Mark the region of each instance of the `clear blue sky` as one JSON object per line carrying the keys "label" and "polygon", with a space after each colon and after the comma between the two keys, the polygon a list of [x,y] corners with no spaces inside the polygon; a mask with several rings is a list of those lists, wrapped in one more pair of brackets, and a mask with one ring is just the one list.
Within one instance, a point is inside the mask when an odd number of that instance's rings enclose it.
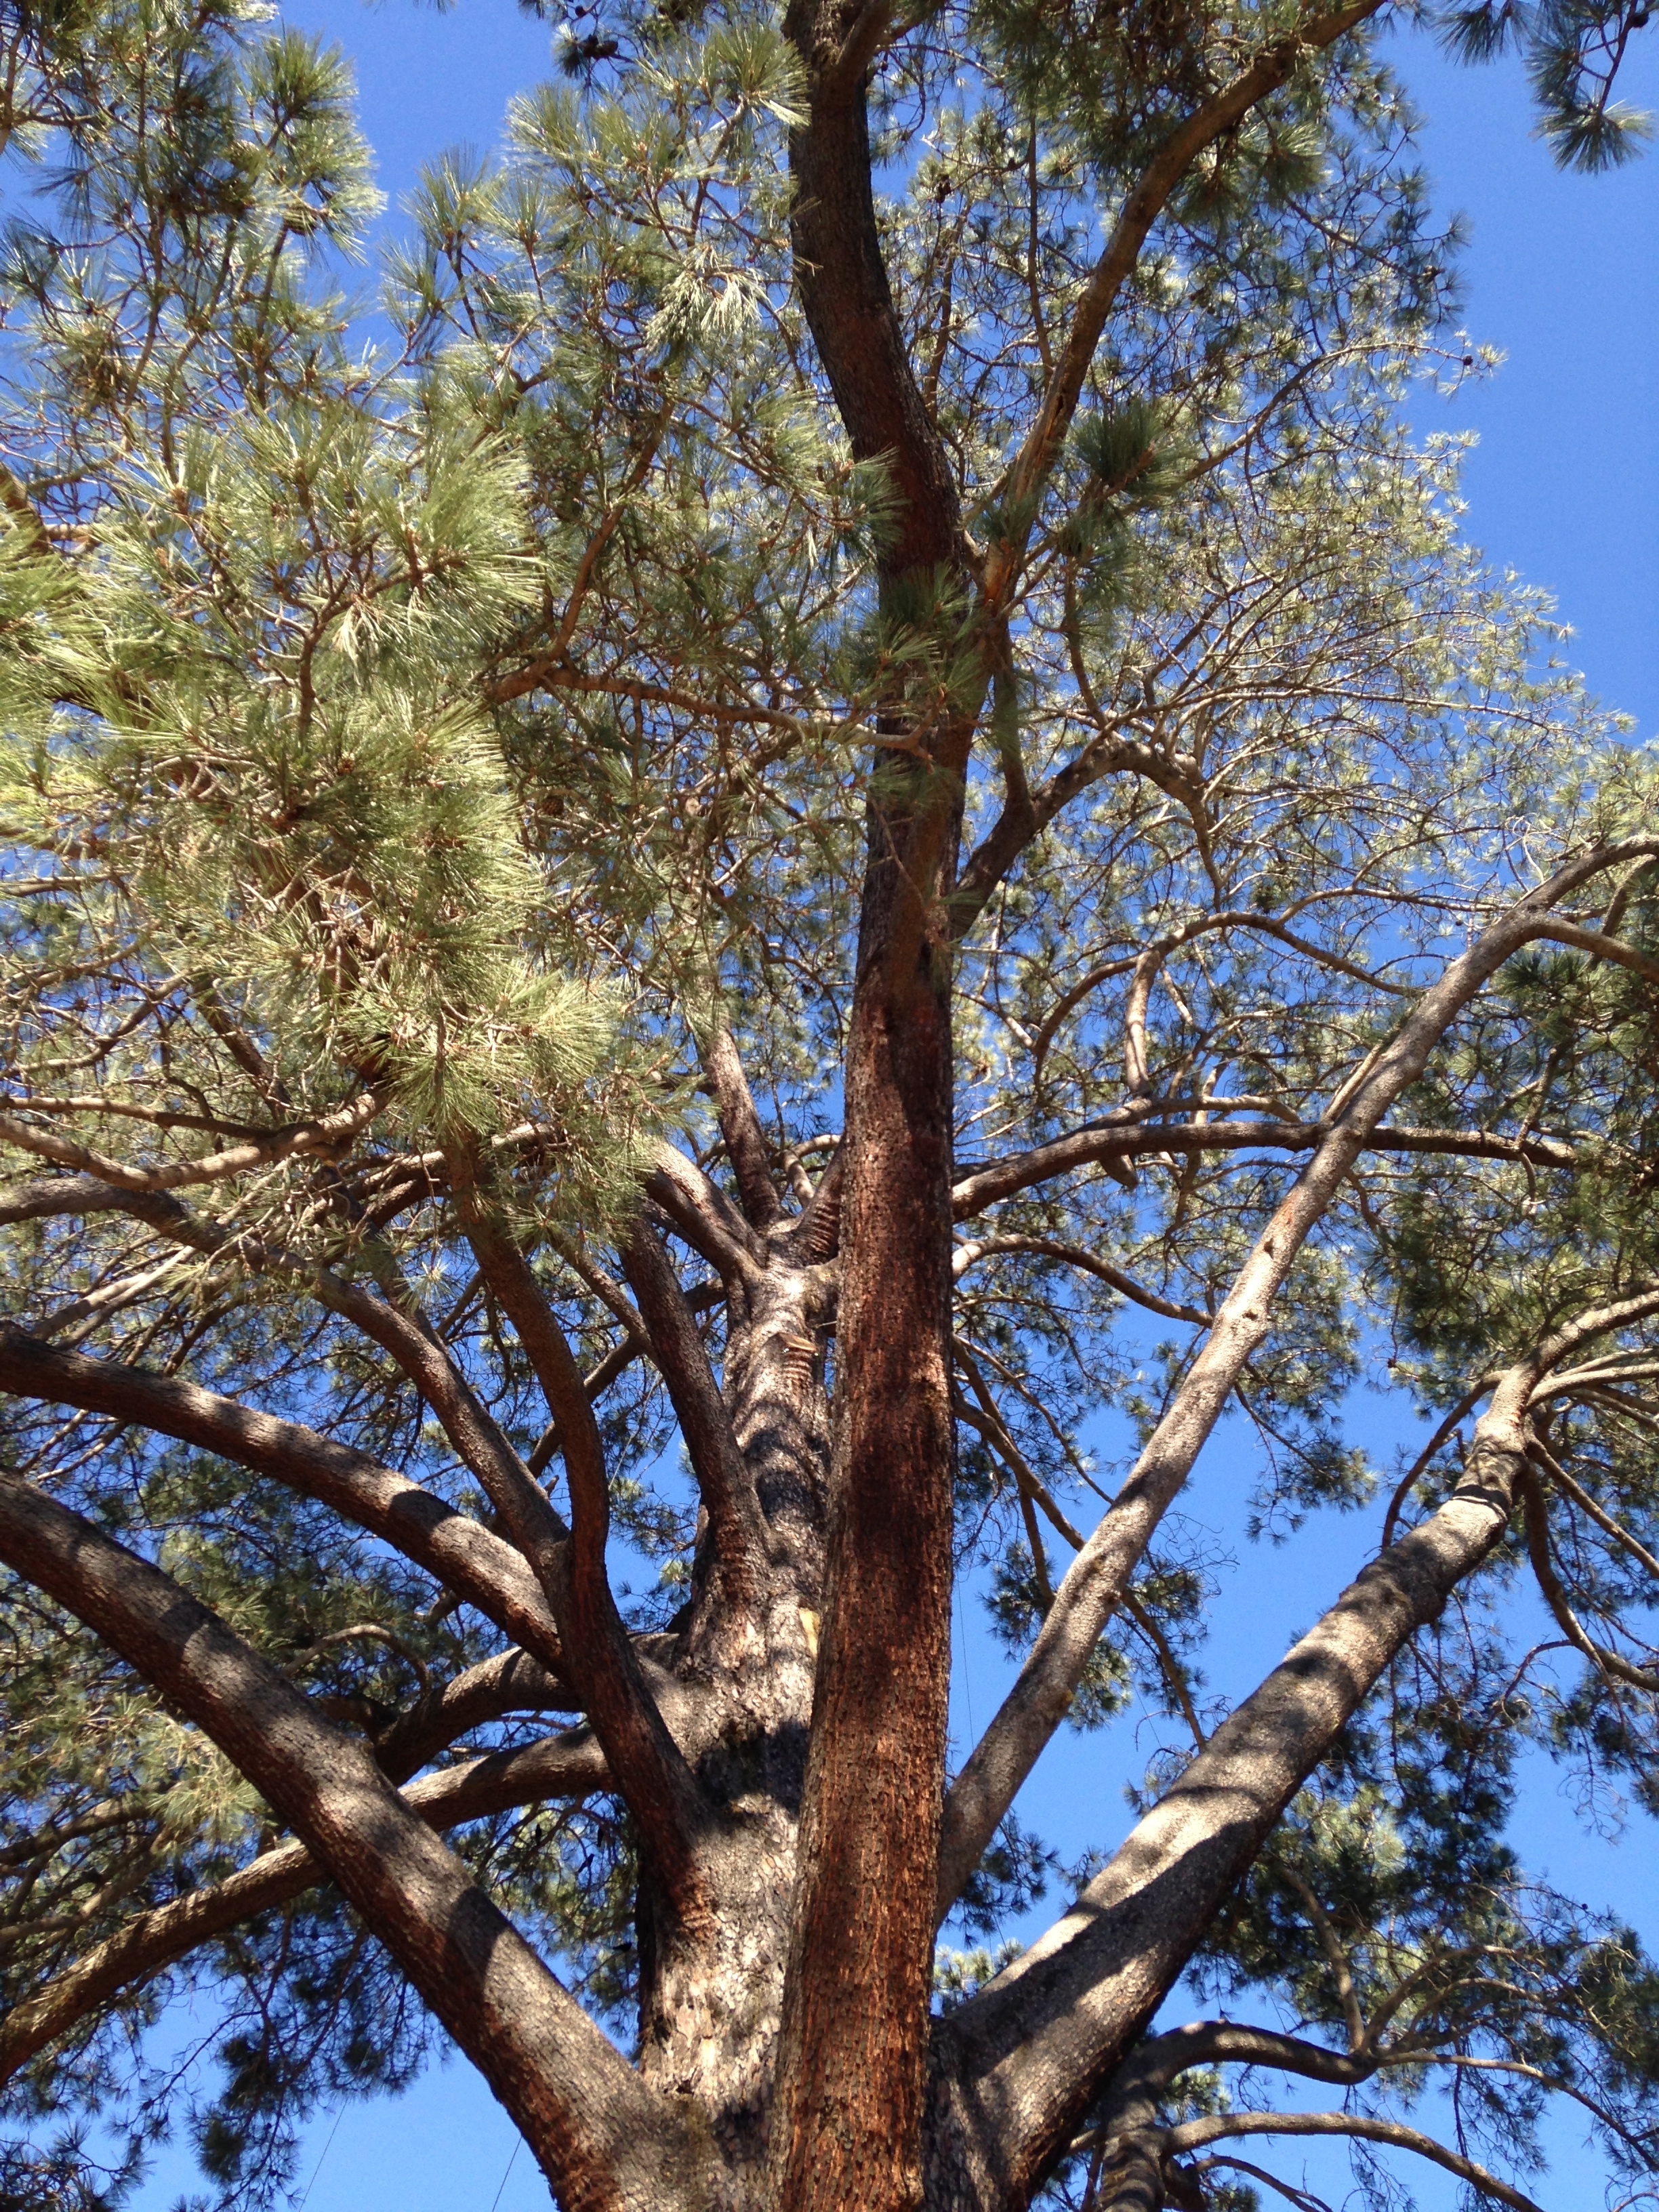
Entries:
{"label": "clear blue sky", "polygon": [[[1395,40],[1396,63],[1427,118],[1423,143],[1440,209],[1468,218],[1465,319],[1472,337],[1507,355],[1504,368],[1449,404],[1419,397],[1410,410],[1419,429],[1473,428],[1481,441],[1467,471],[1468,532],[1493,562],[1552,589],[1575,634],[1570,653],[1601,699],[1635,715],[1640,738],[1659,734],[1659,651],[1651,608],[1659,581],[1659,151],[1612,177],[1563,177],[1532,137],[1524,86],[1516,68],[1454,69],[1417,33]],[[357,60],[363,120],[396,220],[419,165],[445,146],[495,144],[507,99],[548,69],[549,32],[502,0],[466,0],[441,15],[398,1],[307,0],[286,10],[290,21],[329,31]],[[549,2198],[526,2152],[514,2158],[513,2128],[464,2061],[454,2060],[402,2100],[322,2114],[310,2133],[300,2173],[306,2212],[539,2212]],[[1364,1559],[1363,1530],[1345,1520],[1284,1553],[1248,1549],[1237,1534],[1208,1667],[1216,1688],[1242,1693]],[[1658,1945],[1653,1824],[1641,1819],[1614,1844],[1585,1838],[1547,1771],[1526,1803],[1527,1856],[1565,1887],[1628,1913]],[[1121,1781],[1134,1764],[1133,1716],[1107,1737],[1073,1741],[1028,1792],[1030,1823],[1069,1854],[1114,1832]],[[957,1670],[958,1728],[990,1717],[1005,1670],[975,1626]],[[1557,2133],[1544,2197],[1561,2212],[1600,2200],[1569,2127]],[[1227,1531],[1237,1463],[1224,1435],[1206,1458],[1194,1510]],[[139,2212],[167,2212],[194,2179],[183,2153],[162,2155],[138,2199]],[[1362,1394],[1353,1416],[1378,1461],[1401,1435],[1396,1410]],[[1659,50],[1638,56],[1632,96],[1659,106]],[[1309,2154],[1306,2174],[1339,2203],[1345,2192],[1334,2160]],[[1454,2190],[1412,2176],[1420,2204],[1449,2208]],[[1289,2179],[1304,2166],[1300,2157],[1279,2162]]]}

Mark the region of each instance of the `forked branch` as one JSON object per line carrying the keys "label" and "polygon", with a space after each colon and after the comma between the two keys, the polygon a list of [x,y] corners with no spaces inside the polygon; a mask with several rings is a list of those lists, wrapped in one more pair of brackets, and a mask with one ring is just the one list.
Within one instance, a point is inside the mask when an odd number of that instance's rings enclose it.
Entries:
{"label": "forked branch", "polygon": [[1586,854],[1514,906],[1444,970],[1344,1100],[1308,1164],[1264,1229],[1217,1314],[1210,1334],[1127,1480],[1066,1577],[1017,1681],[954,1784],[947,1802],[940,1854],[939,1905],[942,1914],[959,1894],[1037,1758],[1069,1707],[1093,1650],[1167,1508],[1179,1492],[1245,1366],[1267,1334],[1271,1305],[1309,1235],[1325,1213],[1386,1111],[1422,1073],[1439,1041],[1480,990],[1516,950],[1549,932],[1559,919],[1552,907],[1597,873],[1659,846],[1648,837]]}
{"label": "forked branch", "polygon": [[[195,1889],[135,1918],[9,2011],[0,2027],[0,2086],[38,2054],[96,2013],[125,1989],[150,1979],[213,1939],[304,1893],[330,1878],[302,1842],[286,1842],[221,1881]],[[471,1760],[418,1781],[403,1793],[404,1802],[434,1828],[446,1828],[521,1805],[557,1797],[578,1798],[606,1787],[609,1775],[597,1742],[586,1732]]]}
{"label": "forked branch", "polygon": [[78,1617],[210,1737],[263,1796],[337,1885],[511,2112],[569,2212],[641,2212],[674,2201],[689,2152],[680,2120],[635,2075],[449,1850],[379,1771],[366,1747],[325,1723],[287,1680],[172,1579],[29,1484],[0,1474],[0,1559]]}

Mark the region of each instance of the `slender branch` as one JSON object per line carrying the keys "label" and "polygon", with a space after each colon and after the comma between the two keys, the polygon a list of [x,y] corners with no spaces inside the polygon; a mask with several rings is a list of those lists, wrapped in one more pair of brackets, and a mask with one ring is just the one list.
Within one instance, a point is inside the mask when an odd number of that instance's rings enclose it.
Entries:
{"label": "slender branch", "polygon": [[1554,1484],[1605,1534],[1641,1565],[1648,1573],[1659,1581],[1659,1559],[1612,1516],[1572,1477],[1534,1434],[1530,1447],[1531,1454],[1547,1470]]}
{"label": "slender branch", "polygon": [[956,1247],[951,1270],[957,1279],[981,1258],[1000,1253],[1027,1253],[1055,1259],[1097,1278],[1136,1304],[1160,1316],[1208,1328],[1214,1316],[1169,1300],[1139,1285],[1118,1268],[1076,1247],[1046,1237],[999,1235],[975,1239]]}
{"label": "slender branch", "polygon": [[1542,2212],[1534,2201],[1480,2166],[1413,2128],[1362,2114],[1338,2112],[1321,2113],[1235,2113],[1203,2118],[1171,2129],[1168,2139],[1169,2154],[1176,2157],[1219,2141],[1249,2136],[1344,2136],[1407,2150],[1440,2166],[1515,2212]]}
{"label": "slender branch", "polygon": [[1394,1540],[1399,1520],[1413,1486],[1464,1419],[1499,1378],[1495,1374],[1483,1377],[1470,1388],[1440,1422],[1395,1489],[1384,1516],[1378,1551],[1388,1551]]}
{"label": "slender branch", "polygon": [[1659,1670],[1640,1668],[1590,1637],[1574,1611],[1554,1564],[1548,1539],[1547,1510],[1543,1491],[1529,1463],[1522,1470],[1520,1486],[1528,1555],[1540,1589],[1550,1611],[1569,1641],[1601,1674],[1650,1693],[1659,1692]]}
{"label": "slender branch", "polygon": [[766,1529],[752,1480],[696,1323],[667,1255],[647,1220],[637,1218],[622,1255],[625,1274],[635,1294],[655,1358],[677,1414],[704,1504],[727,1601],[746,1609],[758,1604],[767,1586]]}
{"label": "slender branch", "polygon": [[[953,1210],[957,1221],[972,1218],[1006,1198],[1083,1167],[1127,1160],[1146,1153],[1255,1150],[1314,1151],[1332,1133],[1333,1120],[1308,1124],[1278,1121],[1146,1122],[1126,1119],[1122,1123],[1085,1127],[1019,1154],[978,1165],[954,1185]],[[1510,1160],[1559,1168],[1577,1165],[1579,1155],[1572,1146],[1545,1138],[1511,1139],[1481,1131],[1389,1127],[1367,1132],[1360,1151]]]}
{"label": "slender branch", "polygon": [[1011,592],[1040,494],[1071,427],[1106,320],[1136,264],[1148,233],[1195,159],[1267,95],[1285,83],[1308,56],[1329,47],[1376,12],[1381,0],[1357,0],[1355,4],[1306,17],[1294,30],[1273,41],[1240,76],[1180,122],[1167,136],[1130,191],[1109,239],[1078,299],[1069,331],[1030,431],[999,490],[999,504],[1014,520],[986,562],[985,592],[988,603],[1000,605]]}
{"label": "slender branch", "polygon": [[1330,1919],[1311,1884],[1292,1868],[1283,1867],[1281,1872],[1303,1902],[1333,1974],[1348,2033],[1349,2051],[1357,2054],[1366,2047],[1367,2033],[1354,1984],[1350,1960]]}
{"label": "slender branch", "polygon": [[458,1146],[450,1154],[452,1187],[465,1233],[483,1274],[517,1333],[558,1428],[571,1499],[572,1528],[550,1542],[539,1535],[533,1559],[567,1636],[567,1666],[674,1908],[687,1929],[704,1928],[711,1908],[696,1844],[710,1815],[703,1796],[662,1717],[616,1606],[605,1565],[611,1500],[603,1443],[580,1370],[551,1307],[503,1218],[494,1193],[480,1187],[477,1162]]}

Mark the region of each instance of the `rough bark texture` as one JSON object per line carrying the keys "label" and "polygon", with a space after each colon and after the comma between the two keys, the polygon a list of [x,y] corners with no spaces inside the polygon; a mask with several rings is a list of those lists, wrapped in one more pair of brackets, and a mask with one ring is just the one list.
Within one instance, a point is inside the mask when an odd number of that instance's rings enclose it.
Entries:
{"label": "rough bark texture", "polygon": [[0,1476],[0,1559],[77,1615],[206,1732],[276,1808],[387,1947],[512,2114],[570,2212],[633,2212],[684,2199],[697,2160],[690,2141],[588,2021],[493,1903],[471,1883],[459,1861],[380,1774],[366,1748],[319,1719],[300,1692],[173,1581],[22,1481]]}
{"label": "rough bark texture", "polygon": [[[361,1452],[187,1383],[0,1329],[0,1389],[178,1438],[330,1507],[494,1622],[514,1645],[368,1741],[349,1735],[178,1583],[28,1483],[0,1474],[0,1560],[75,1614],[227,1754],[289,1833],[216,1889],[143,1914],[0,2028],[0,2069],[17,2066],[143,1975],[320,1880],[333,1881],[506,2105],[570,2212],[1021,2212],[1115,2084],[1099,2176],[1101,2212],[1151,2212],[1186,2188],[1155,2125],[1158,2094],[1194,2053],[1242,2056],[1224,2029],[1165,2050],[1171,2073],[1120,2070],[1246,1866],[1392,1660],[1498,1542],[1522,1475],[1528,1392],[1565,1339],[1504,1379],[1453,1497],[1374,1563],[1215,1734],[1050,1933],[947,2021],[930,2014],[934,1934],[1074,1696],[1101,1635],[1267,1327],[1272,1301],[1366,1146],[1561,1163],[1559,1144],[1381,1127],[1468,1002],[1520,945],[1551,934],[1600,959],[1623,951],[1553,909],[1600,872],[1659,853],[1651,837],[1577,862],[1492,927],[1413,1007],[1340,1109],[1316,1124],[1139,1125],[1151,1109],[1142,989],[1125,1107],[1110,1124],[955,1175],[952,949],[1047,823],[1107,773],[1171,774],[1136,739],[1090,746],[1032,791],[1012,742],[1001,756],[1007,803],[976,854],[959,866],[964,787],[988,690],[1014,680],[1008,612],[1048,474],[1071,430],[1103,331],[1157,219],[1201,154],[1380,3],[1306,15],[1153,143],[1087,276],[1000,495],[996,542],[982,551],[965,535],[955,465],[915,375],[881,254],[866,88],[893,21],[882,0],[792,0],[784,23],[802,67],[804,115],[792,135],[793,252],[801,306],[853,456],[886,467],[894,505],[877,567],[881,615],[931,636],[936,661],[878,700],[839,1150],[813,1192],[770,1143],[729,1030],[698,1031],[736,1200],[672,1146],[641,1179],[646,1210],[616,1237],[632,1296],[592,1272],[672,1402],[703,1506],[687,1606],[667,1633],[630,1634],[606,1578],[611,1472],[589,1397],[498,1163],[453,1143],[432,1179],[543,1396],[572,1501],[567,1528],[542,1481],[554,1443],[523,1459],[400,1285],[379,1294],[248,1243],[247,1267],[301,1273],[324,1310],[392,1358],[419,1421],[430,1416],[489,1501],[489,1528]],[[1229,1145],[1304,1149],[1312,1156],[1240,1270],[1171,1408],[1058,1591],[1019,1681],[945,1799],[955,1459],[951,1336],[953,1221],[1085,1164]],[[637,2066],[608,2044],[435,1832],[496,1807],[603,1786],[624,1802],[638,1849],[641,2015]],[[0,1193],[0,1222],[124,1211],[172,1245],[221,1257],[236,1240],[147,1176],[52,1139],[44,1154],[65,1172]],[[482,1718],[547,1708],[582,1715],[582,1729],[549,1744],[396,1786]],[[680,1285],[674,1237],[719,1273],[723,1352]],[[335,1141],[321,1123],[258,1153],[262,1163]]]}

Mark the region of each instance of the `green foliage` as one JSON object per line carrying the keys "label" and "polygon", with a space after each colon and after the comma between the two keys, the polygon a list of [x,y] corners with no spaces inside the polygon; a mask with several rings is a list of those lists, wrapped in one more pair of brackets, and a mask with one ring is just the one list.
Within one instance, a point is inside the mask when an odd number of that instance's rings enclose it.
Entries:
{"label": "green foliage", "polygon": [[[191,1237],[135,1213],[23,1214],[3,1232],[5,1308],[61,1345],[128,1358],[304,1419],[488,1513],[386,1358],[339,1318],[341,1285],[426,1318],[511,1442],[545,1474],[553,1444],[524,1352],[480,1285],[437,1170],[459,1142],[487,1146],[513,1226],[585,1364],[616,1377],[599,1407],[620,1539],[653,1578],[634,1623],[662,1631],[687,1583],[696,1530],[655,1378],[625,1363],[605,1254],[647,1145],[676,1127],[723,1174],[695,1048],[718,1012],[738,1036],[768,1133],[802,1178],[825,1158],[839,1116],[863,807],[872,786],[918,777],[892,726],[957,711],[983,675],[961,580],[883,586],[896,495],[886,468],[854,462],[824,393],[791,289],[787,137],[803,88],[766,12],[622,7],[582,17],[494,159],[435,161],[385,254],[377,351],[335,287],[377,206],[339,58],[249,9],[76,3],[15,19],[9,148],[37,186],[0,247],[0,1027],[17,1180],[80,1170],[66,1148],[173,1180]],[[1124,1112],[1138,963],[1143,1124],[1200,1117],[1304,1133],[1386,1034],[1413,987],[1562,853],[1653,817],[1655,778],[1562,665],[1548,607],[1461,541],[1459,450],[1399,419],[1412,380],[1433,374],[1447,243],[1428,234],[1407,108],[1362,36],[1223,140],[1168,210],[1121,301],[1068,443],[1029,515],[1010,515],[1004,481],[1107,221],[1147,147],[1290,18],[1279,6],[992,5],[930,11],[875,89],[881,214],[902,317],[976,544],[1030,526],[997,687],[994,744],[955,789],[970,851],[1011,793],[1076,775],[960,950],[957,1157],[963,1168]],[[1407,2105],[1456,2058],[1512,2069],[1469,2109],[1523,2136],[1520,2081],[1592,2097],[1647,2125],[1658,2071],[1654,1972],[1625,1930],[1542,1890],[1513,1840],[1522,1753],[1655,1802],[1652,1700],[1577,1665],[1535,1667],[1516,1548],[1502,1554],[1463,1620],[1403,1664],[1294,1807],[1221,1922],[1201,1973],[1339,2042],[1346,2027],[1319,1916],[1337,1930],[1368,2004],[1399,2001],[1419,2046],[1377,2091]],[[1358,1163],[1253,1359],[1233,1414],[1257,1472],[1252,1534],[1378,1501],[1379,1466],[1350,1438],[1355,1388],[1386,1346],[1392,1380],[1436,1410],[1585,1302],[1657,1274],[1651,977],[1539,948],[1507,969],[1401,1105],[1419,1131],[1571,1135],[1572,1171],[1442,1153],[1369,1153]],[[1065,1563],[1189,1367],[1206,1317],[1286,1188],[1285,1152],[1144,1148],[1136,1168],[1034,1186],[962,1266],[957,1553],[1012,1653],[1033,1640]],[[138,2141],[162,2123],[145,2039],[175,1998],[218,2007],[216,2075],[190,2116],[204,2166],[227,2201],[255,2205],[285,2185],[295,2128],[321,2099],[397,2087],[422,2063],[431,2023],[351,1915],[318,1894],[237,1932],[123,1996],[18,2088],[0,2199],[77,2212],[119,2199],[73,2139],[40,2146],[40,2116],[103,2110]],[[268,1814],[225,1762],[126,1668],[21,1583],[0,1590],[5,1719],[0,1865],[20,1870],[0,1984],[9,2003],[155,1905],[247,1863]],[[502,1640],[466,1608],[436,1604],[421,1576],[313,1504],[198,1452],[8,1401],[6,1462],[51,1486],[214,1605],[314,1698],[371,1733]],[[637,1985],[633,1843],[603,1799],[477,1822],[461,1847],[624,2036]],[[1143,1805],[1217,1717],[1200,1671],[1218,1548],[1174,1520],[1095,1654],[1072,1719],[1097,1759],[1115,1722],[1151,1732]],[[1646,1340],[1552,1431],[1605,1519],[1658,1547]],[[1521,23],[1568,158],[1603,159],[1630,137],[1583,74],[1596,22],[1557,10]],[[1599,1521],[1572,1524],[1575,1601],[1639,1657],[1640,1564]],[[1059,1870],[1011,1819],[970,1886],[958,1923],[974,1937],[1034,1905]],[[1626,942],[1659,958],[1651,873],[1624,887]],[[969,1996],[1012,1954],[941,1959],[939,2001]],[[541,1731],[517,1712],[465,1734],[435,1763]],[[1454,1477],[1449,1449],[1417,1473],[1414,1514]],[[368,1102],[343,1133],[284,1151],[295,1132]]]}

